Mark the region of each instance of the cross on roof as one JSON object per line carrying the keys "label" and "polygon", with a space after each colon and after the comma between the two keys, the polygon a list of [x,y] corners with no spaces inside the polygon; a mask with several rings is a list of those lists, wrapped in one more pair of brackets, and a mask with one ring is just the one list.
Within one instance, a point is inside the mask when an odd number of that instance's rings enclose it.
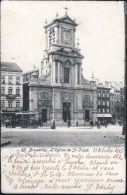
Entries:
{"label": "cross on roof", "polygon": [[92,76],[91,77],[93,81],[94,79],[94,73],[92,71]]}
{"label": "cross on roof", "polygon": [[67,6],[63,8],[66,10],[65,14],[66,13],[67,14],[67,10],[69,10]]}

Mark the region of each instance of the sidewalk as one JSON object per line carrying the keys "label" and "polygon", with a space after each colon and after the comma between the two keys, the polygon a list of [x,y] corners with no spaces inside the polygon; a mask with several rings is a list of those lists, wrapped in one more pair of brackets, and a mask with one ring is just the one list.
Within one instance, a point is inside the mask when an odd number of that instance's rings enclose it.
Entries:
{"label": "sidewalk", "polygon": [[[27,131],[91,131],[104,132],[104,131],[108,132],[109,131],[114,132],[118,133],[117,132],[121,133],[121,137],[122,135],[122,126],[107,126],[106,128],[103,126],[102,125],[100,129],[98,129],[95,125],[94,127],[88,126],[79,126],[71,127],[73,126],[69,127],[66,126],[62,127],[56,126],[56,128],[54,129],[49,128],[51,127],[46,127],[30,128],[23,128],[19,127],[13,128],[9,128],[3,127],[1,128],[1,132],[5,132],[20,131],[18,132]],[[125,137],[124,135],[123,137]]]}

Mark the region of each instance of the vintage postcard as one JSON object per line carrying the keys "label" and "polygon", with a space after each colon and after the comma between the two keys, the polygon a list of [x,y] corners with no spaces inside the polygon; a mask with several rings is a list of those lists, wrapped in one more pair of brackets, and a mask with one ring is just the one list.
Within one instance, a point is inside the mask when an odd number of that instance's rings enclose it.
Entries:
{"label": "vintage postcard", "polygon": [[125,109],[125,28],[125,5],[124,1],[2,1],[1,6],[1,118],[1,192],[15,194],[35,193],[44,194],[73,194],[122,194],[126,192],[126,177],[125,136],[126,132]]}

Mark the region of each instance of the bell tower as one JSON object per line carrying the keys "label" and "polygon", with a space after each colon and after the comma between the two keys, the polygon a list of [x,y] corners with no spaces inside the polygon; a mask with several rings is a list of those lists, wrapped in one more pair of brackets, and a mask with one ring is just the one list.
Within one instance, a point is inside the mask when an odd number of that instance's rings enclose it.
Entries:
{"label": "bell tower", "polygon": [[45,31],[45,41],[46,41],[45,45],[44,56],[42,62],[42,66],[41,71],[42,69],[42,75],[48,75],[50,72],[50,78],[51,84],[62,85],[73,85],[73,86],[77,85],[81,85],[82,64],[82,60],[83,56],[80,52],[80,48],[76,47],[75,40],[75,35],[77,23],[69,17],[68,12],[67,14],[68,9],[69,8],[65,7],[65,13],[63,17],[58,17],[58,14],[56,14],[56,17],[52,22],[48,23],[46,22],[44,27]]}

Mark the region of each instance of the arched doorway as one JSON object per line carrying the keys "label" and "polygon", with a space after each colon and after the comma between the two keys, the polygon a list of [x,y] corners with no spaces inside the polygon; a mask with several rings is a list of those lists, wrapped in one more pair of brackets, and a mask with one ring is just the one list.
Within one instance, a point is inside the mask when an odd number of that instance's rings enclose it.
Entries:
{"label": "arched doorway", "polygon": [[71,120],[71,103],[69,102],[63,102],[63,121],[66,122]]}

